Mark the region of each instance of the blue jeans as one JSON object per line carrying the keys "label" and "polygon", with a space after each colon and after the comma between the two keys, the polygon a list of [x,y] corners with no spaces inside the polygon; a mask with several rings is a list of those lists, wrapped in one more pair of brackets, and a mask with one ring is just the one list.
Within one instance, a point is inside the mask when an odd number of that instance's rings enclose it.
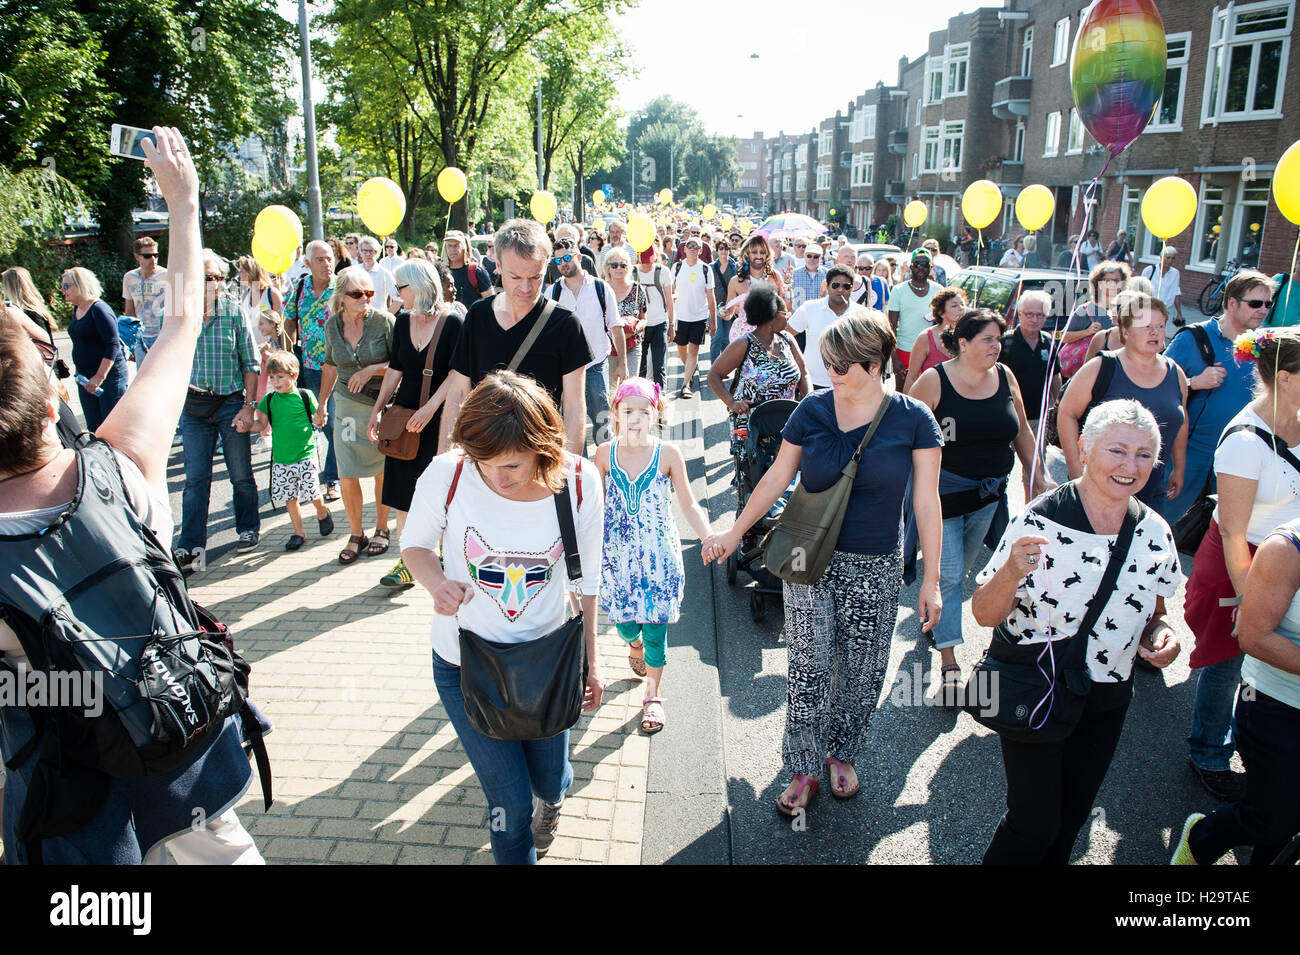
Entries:
{"label": "blue jeans", "polygon": [[185,484],[182,497],[182,516],[179,546],[189,550],[206,547],[212,470],[218,436],[221,441],[228,475],[232,485],[236,532],[261,531],[258,507],[258,490],[253,476],[249,433],[238,432],[231,424],[243,405],[242,393],[234,393],[224,401],[209,421],[185,414],[181,414]]}
{"label": "blue jeans", "polygon": [[1228,770],[1231,757],[1235,748],[1236,726],[1234,707],[1244,656],[1240,654],[1232,658],[1200,669],[1194,698],[1192,727],[1187,740],[1190,760],[1199,768],[1214,771]]}
{"label": "blue jeans", "polygon": [[959,517],[946,518],[943,522],[942,551],[939,570],[941,598],[943,606],[939,622],[930,633],[936,650],[962,644],[962,604],[965,579],[982,546],[997,507],[995,499],[978,510]]}
{"label": "blue jeans", "polygon": [[715,362],[730,342],[730,332],[735,319],[724,319],[719,315],[716,325],[716,330],[711,339],[709,352],[711,362]]}
{"label": "blue jeans", "polygon": [[138,370],[148,352],[156,342],[159,336],[147,336],[142,333],[137,337],[134,349],[135,358]]}
{"label": "blue jeans", "polygon": [[432,655],[435,685],[441,702],[480,782],[489,805],[489,830],[491,847],[497,864],[536,864],[537,858],[531,830],[534,795],[552,805],[561,803],[574,778],[568,755],[568,730],[548,739],[528,741],[502,741],[480,734],[469,722],[460,685],[460,668],[446,662],[435,651]]}
{"label": "blue jeans", "polygon": [[[587,368],[585,394],[587,416],[591,425],[593,440],[597,446],[610,439],[610,416],[607,372],[608,358]],[[584,438],[584,456],[591,457],[585,453],[586,444]]]}
{"label": "blue jeans", "polygon": [[[335,399],[332,392],[325,409],[331,426],[315,430],[315,441],[324,443],[327,448],[324,467],[321,476],[322,483],[333,484],[339,481],[338,472],[332,434],[332,423],[335,413]],[[321,384],[321,370],[302,368],[300,374],[300,385],[312,391],[319,402]]]}
{"label": "blue jeans", "polygon": [[98,395],[93,395],[78,384],[78,396],[85,420],[87,430],[93,433],[97,430],[124,394],[128,385],[128,379],[125,361],[119,357],[114,363],[105,379]]}
{"label": "blue jeans", "polygon": [[1194,447],[1189,444],[1185,454],[1184,483],[1178,497],[1162,499],[1160,513],[1171,526],[1185,514],[1209,483],[1209,492],[1214,493],[1217,485],[1213,471],[1214,448],[1203,449]]}

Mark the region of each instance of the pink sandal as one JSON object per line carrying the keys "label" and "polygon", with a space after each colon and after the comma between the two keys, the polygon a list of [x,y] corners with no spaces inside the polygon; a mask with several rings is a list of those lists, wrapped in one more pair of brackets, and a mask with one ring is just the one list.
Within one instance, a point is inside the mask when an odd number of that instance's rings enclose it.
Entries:
{"label": "pink sandal", "polygon": [[793,778],[793,782],[797,788],[794,794],[794,798],[797,802],[807,792],[807,798],[802,800],[802,804],[787,805],[779,795],[776,803],[777,811],[786,817],[794,817],[801,811],[806,810],[818,792],[820,787],[819,781],[816,777],[803,774],[796,774]]}
{"label": "pink sandal", "polygon": [[833,757],[828,757],[826,761],[832,794],[836,799],[848,799],[857,795],[860,788],[860,781],[855,780],[852,789],[845,789],[847,778],[843,770],[844,766],[854,767],[854,760],[841,761]]}

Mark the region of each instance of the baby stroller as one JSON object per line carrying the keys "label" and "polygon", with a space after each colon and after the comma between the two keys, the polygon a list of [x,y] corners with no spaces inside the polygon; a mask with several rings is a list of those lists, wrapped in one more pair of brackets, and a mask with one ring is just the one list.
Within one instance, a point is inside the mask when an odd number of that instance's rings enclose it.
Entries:
{"label": "baby stroller", "polygon": [[[781,431],[798,403],[789,399],[775,399],[759,403],[750,413],[746,434],[737,433],[739,449],[733,456],[735,468],[734,482],[737,492],[737,517],[741,513],[757,485],[774,461],[781,443]],[[762,540],[779,518],[794,486],[794,481],[765,515],[759,519],[744,536],[738,550],[726,559],[727,584],[734,585],[739,571],[744,570],[756,583],[750,593],[750,611],[754,622],[762,622],[766,607],[766,595],[782,595],[782,581],[763,566]]]}

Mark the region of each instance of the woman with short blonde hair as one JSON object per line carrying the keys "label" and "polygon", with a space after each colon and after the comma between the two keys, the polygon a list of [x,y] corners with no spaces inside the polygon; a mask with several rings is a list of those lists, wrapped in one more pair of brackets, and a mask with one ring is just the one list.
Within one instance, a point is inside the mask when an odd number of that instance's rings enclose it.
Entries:
{"label": "woman with short blonde hair", "polygon": [[126,391],[128,380],[125,354],[119,333],[116,313],[102,299],[102,286],[94,274],[81,266],[64,270],[61,280],[61,288],[65,298],[74,309],[74,316],[66,330],[72,342],[72,363],[78,379],[77,393],[88,431],[96,431]]}

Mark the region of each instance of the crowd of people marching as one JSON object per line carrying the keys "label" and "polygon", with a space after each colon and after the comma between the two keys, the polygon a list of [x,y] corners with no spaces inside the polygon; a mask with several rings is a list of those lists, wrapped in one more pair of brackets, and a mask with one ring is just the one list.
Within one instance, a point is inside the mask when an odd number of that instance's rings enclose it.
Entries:
{"label": "crowd of people marching", "polygon": [[[410,249],[363,234],[307,243],[286,275],[273,278],[250,256],[231,264],[199,243],[195,171],[178,133],[163,129],[149,159],[172,214],[166,268],[153,238],[137,239],[120,322],[91,271],[69,268],[59,290],[73,310],[70,356],[59,355],[44,294],[21,267],[4,272],[0,413],[0,533],[38,543],[71,514],[92,449],[106,447],[134,527],[166,545],[174,532],[164,484],[167,453],[179,441],[186,476],[172,559],[193,573],[205,566],[214,457],[225,457],[240,552],[260,547],[261,516],[252,455],[269,449],[269,497],[288,508],[291,552],[307,542],[302,507],[311,504],[320,537],[333,533],[337,500],[349,529],[338,563],[399,552],[379,585],[429,591],[434,685],[492,807],[491,847],[498,862],[532,863],[550,846],[573,774],[564,722],[542,735],[503,731],[519,713],[493,713],[472,685],[489,643],[586,650],[576,707],[598,709],[606,680],[595,649],[598,611],[607,614],[645,687],[640,730],[653,735],[668,726],[664,674],[687,580],[673,499],[710,564],[755,550],[754,530],[795,487],[814,496],[849,478],[823,572],[810,582],[783,581],[789,676],[779,813],[802,815],[825,782],[839,800],[859,793],[855,764],[883,690],[903,583],[919,572],[918,615],[937,655],[943,702],[962,706],[967,682],[954,649],[973,635],[962,628],[963,584],[977,574],[971,608],[1009,701],[1017,668],[1051,675],[1051,692],[1027,699],[1025,726],[1000,725],[1008,807],[984,855],[986,863],[1066,863],[1117,747],[1138,666],[1167,667],[1181,651],[1165,605],[1184,583],[1179,548],[1195,556],[1184,603],[1198,678],[1186,739],[1190,768],[1222,808],[1189,818],[1171,846],[1178,862],[1212,863],[1234,846],[1252,846],[1254,863],[1273,861],[1300,829],[1300,332],[1260,327],[1277,287],[1269,276],[1242,270],[1228,283],[1223,314],[1186,327],[1169,343],[1163,272],[1134,278],[1127,246],[1084,247],[1090,294],[1067,316],[1045,292],[1026,291],[1005,317],[948,286],[935,241],[880,259],[828,235],[774,236],[682,220],[635,250],[620,219],[589,226],[508,220],[480,252],[462,231]],[[233,718],[164,775],[110,783],[74,826],[32,828],[35,802],[52,798],[40,767],[39,722],[18,705],[0,707],[0,741],[9,770],[2,817],[7,859],[30,862],[33,830],[45,861],[141,861],[167,848],[179,859],[251,862],[261,857],[230,808],[251,778],[240,748],[249,728]],[[748,419],[765,401],[794,400],[780,444],[731,527],[715,527],[691,491],[682,452],[662,437],[666,419],[697,415],[701,376],[728,412],[736,461],[753,452]],[[0,664],[42,666],[22,626],[0,623]],[[1018,459],[1028,506],[1012,515],[1006,490]],[[549,700],[563,691],[540,683],[546,665],[512,676]],[[1068,482],[1051,481],[1047,434],[1063,453]],[[69,411],[66,378],[72,376],[89,443]],[[1036,249],[1017,240],[1007,252],[1019,267]],[[193,806],[205,806],[207,828],[188,826]]]}

